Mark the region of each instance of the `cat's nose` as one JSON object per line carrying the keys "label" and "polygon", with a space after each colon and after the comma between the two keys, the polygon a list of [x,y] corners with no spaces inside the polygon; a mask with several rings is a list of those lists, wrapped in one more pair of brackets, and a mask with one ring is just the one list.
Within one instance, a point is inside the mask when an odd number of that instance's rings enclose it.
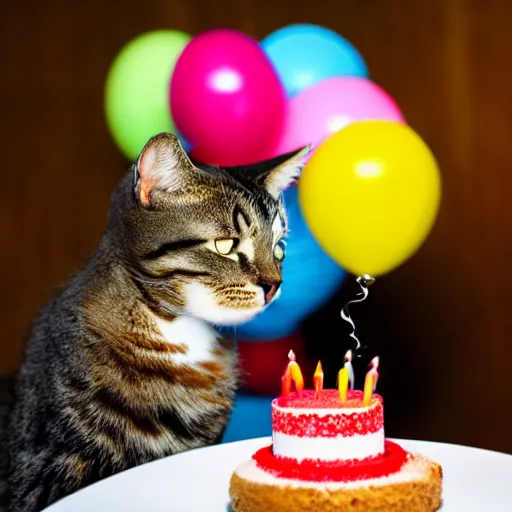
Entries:
{"label": "cat's nose", "polygon": [[265,303],[268,304],[275,296],[279,289],[281,285],[281,281],[268,282],[264,281],[259,283],[259,284],[263,290],[265,298]]}

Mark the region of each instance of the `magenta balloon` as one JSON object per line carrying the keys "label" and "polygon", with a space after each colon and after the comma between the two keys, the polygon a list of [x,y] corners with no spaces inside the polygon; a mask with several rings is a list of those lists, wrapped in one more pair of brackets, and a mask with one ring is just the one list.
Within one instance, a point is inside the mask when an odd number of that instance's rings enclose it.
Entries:
{"label": "magenta balloon", "polygon": [[284,89],[276,72],[259,44],[247,35],[236,31],[223,29],[206,32],[192,39],[183,51],[176,64],[170,84],[170,101],[172,117],[179,131],[192,144],[194,157],[204,162],[221,165],[235,165],[255,162],[269,157],[282,132],[287,106]]}
{"label": "magenta balloon", "polygon": [[399,108],[390,95],[372,81],[363,77],[330,77],[298,94],[290,100],[286,122],[281,138],[273,152],[274,156],[310,144],[315,148],[327,137],[352,122],[366,120],[387,120],[401,122],[406,122]]}

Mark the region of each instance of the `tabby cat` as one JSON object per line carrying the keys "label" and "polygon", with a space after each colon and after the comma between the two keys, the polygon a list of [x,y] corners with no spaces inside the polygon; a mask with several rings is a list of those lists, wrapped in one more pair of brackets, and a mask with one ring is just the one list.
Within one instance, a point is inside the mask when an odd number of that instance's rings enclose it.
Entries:
{"label": "tabby cat", "polygon": [[225,169],[191,162],[175,135],[159,134],[147,143],[134,167],[122,177],[112,196],[106,229],[99,246],[83,270],[46,306],[32,328],[16,384],[16,399],[9,422],[7,446],[10,454],[8,512],[36,512],[76,490],[115,473],[164,456],[219,442],[230,414],[238,377],[235,348],[214,330],[215,325],[243,323],[258,314],[278,294],[287,222],[280,193],[300,175],[308,148],[256,165]]}

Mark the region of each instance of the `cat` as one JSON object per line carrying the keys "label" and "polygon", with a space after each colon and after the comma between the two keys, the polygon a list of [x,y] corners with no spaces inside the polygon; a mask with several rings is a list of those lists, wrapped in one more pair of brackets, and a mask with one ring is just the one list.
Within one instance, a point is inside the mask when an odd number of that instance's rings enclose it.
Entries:
{"label": "cat", "polygon": [[8,468],[7,461],[7,456],[5,439],[6,429],[6,424],[9,412],[12,405],[13,395],[13,386],[14,380],[12,377],[2,378],[0,380],[0,512],[4,511],[7,487],[6,477]]}
{"label": "cat", "polygon": [[164,132],[150,139],[132,168],[124,174],[112,195],[105,233],[83,270],[72,278],[45,307],[32,326],[15,386],[15,399],[7,431],[9,458],[8,512],[36,512],[83,487],[121,471],[169,455],[219,442],[229,418],[238,381],[236,347],[218,334],[214,327],[246,322],[262,311],[277,295],[281,285],[287,221],[281,192],[298,179],[310,147],[259,164],[228,168],[202,165],[190,159],[175,136]]}

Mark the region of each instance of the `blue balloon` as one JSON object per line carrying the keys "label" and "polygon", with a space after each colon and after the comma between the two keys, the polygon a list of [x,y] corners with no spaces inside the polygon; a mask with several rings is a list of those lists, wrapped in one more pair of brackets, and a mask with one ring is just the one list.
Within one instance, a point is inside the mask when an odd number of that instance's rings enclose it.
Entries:
{"label": "blue balloon", "polygon": [[339,265],[326,254],[313,237],[302,216],[298,199],[298,189],[295,185],[285,191],[284,198],[289,224],[289,235],[287,239],[286,254],[283,264],[283,282],[280,296],[273,301],[263,312],[250,322],[237,326],[238,338],[246,340],[268,340],[281,338],[292,334],[298,330],[302,321],[313,313],[328,301],[340,287],[346,273]]}
{"label": "blue balloon", "polygon": [[274,397],[259,396],[242,393],[238,393],[236,397],[233,412],[221,442],[225,443],[255,438],[270,436],[272,432],[271,421],[271,403]]}
{"label": "blue balloon", "polygon": [[289,98],[309,87],[327,78],[338,76],[353,76],[368,77],[368,69],[362,56],[352,44],[334,31],[320,26],[309,24],[293,24],[280,29],[266,37],[261,43],[264,50],[279,74]]}

